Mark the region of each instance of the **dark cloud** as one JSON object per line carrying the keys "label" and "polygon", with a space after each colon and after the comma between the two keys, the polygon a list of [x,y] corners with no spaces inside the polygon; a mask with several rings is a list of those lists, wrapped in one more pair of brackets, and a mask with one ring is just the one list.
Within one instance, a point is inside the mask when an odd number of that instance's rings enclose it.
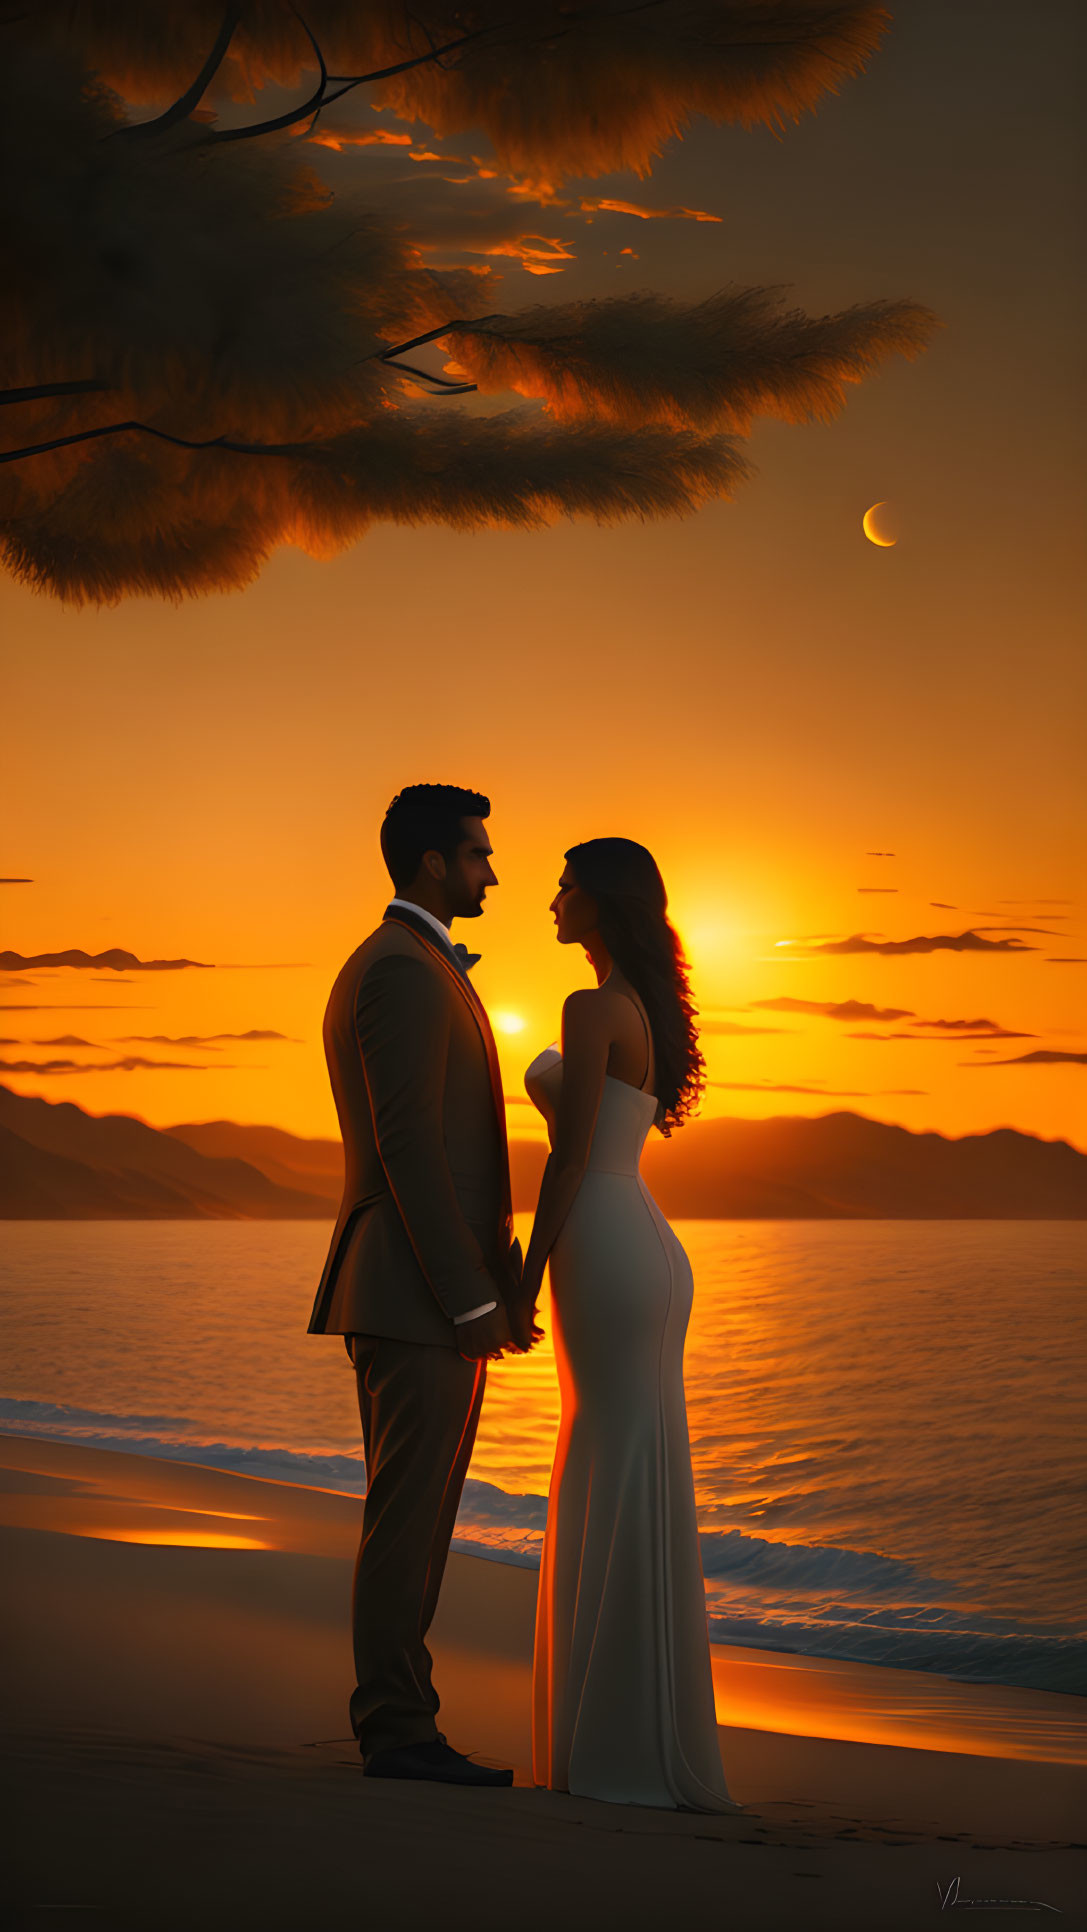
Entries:
{"label": "dark cloud", "polygon": [[1087,964],[1087,958],[1074,956],[1054,956],[1047,959],[1045,963]]}
{"label": "dark cloud", "polygon": [[[973,912],[977,919],[1001,920],[995,930],[1024,930],[1029,929],[1002,919],[999,905],[994,908],[973,908]],[[1053,911],[1047,907],[1043,909],[1036,903],[1031,905],[1030,917],[1053,917],[1063,920],[1070,918],[1069,914]],[[984,930],[987,928],[975,928]]]}
{"label": "dark cloud", "polygon": [[918,1020],[915,1027],[908,1030],[914,1037],[918,1037],[920,1029],[940,1035],[975,1035],[986,1034],[998,1038],[1013,1038],[1034,1037],[1025,1033],[1009,1031],[997,1022],[984,1017],[976,1019],[948,1019]]}
{"label": "dark cloud", "polygon": [[35,980],[23,977],[11,976],[0,977],[0,988],[4,989],[25,988],[33,988],[38,984]]}
{"label": "dark cloud", "polygon": [[302,1043],[274,1031],[253,1029],[243,1033],[221,1033],[210,1036],[167,1036],[160,1034],[149,1036],[120,1036],[120,1044],[155,1044],[181,1046],[189,1048],[211,1046],[226,1042],[267,1042]]}
{"label": "dark cloud", "polygon": [[910,1025],[895,1031],[852,1030],[847,1036],[852,1039],[882,1042],[905,1041],[980,1039],[1014,1039],[1035,1037],[1029,1033],[1010,1030],[988,1018],[925,1019],[910,1009],[885,1008],[854,1000],[835,1002],[812,1001],[783,996],[777,998],[751,1002],[752,1009],[813,1014],[845,1022],[868,1021],[910,1021]]}
{"label": "dark cloud", "polygon": [[808,952],[827,955],[870,954],[888,956],[912,954],[927,954],[937,951],[1002,953],[1016,953],[1038,950],[1023,944],[1016,939],[988,940],[972,930],[958,935],[919,936],[902,940],[873,939],[862,934],[857,934],[843,940],[826,943],[808,948]]}
{"label": "dark cloud", "polygon": [[[209,1067],[195,1063],[179,1063],[136,1057],[129,1057],[103,1063],[79,1063],[69,1060],[52,1060],[43,1062],[24,1060],[16,1061],[0,1060],[0,1071],[17,1074],[64,1075],[110,1072],[128,1072],[147,1069],[182,1071],[207,1071]],[[216,1063],[214,1071],[233,1070],[222,1063]]]}
{"label": "dark cloud", "polygon": [[877,858],[895,858],[896,854],[892,852],[882,851],[871,851],[866,853],[866,856]]}
{"label": "dark cloud", "polygon": [[768,1082],[737,1082],[712,1080],[705,1083],[711,1087],[731,1091],[791,1093],[825,1098],[836,1097],[870,1097],[858,1090],[829,1090],[822,1087],[799,1084]]}
{"label": "dark cloud", "polygon": [[943,902],[929,902],[931,908],[935,909],[956,910],[956,906]]}
{"label": "dark cloud", "polygon": [[916,1017],[911,1010],[880,1007],[851,999],[839,1002],[810,1001],[783,996],[776,998],[750,1002],[751,1009],[815,1014],[843,1021],[851,1021],[865,1019],[891,1021]]}
{"label": "dark cloud", "polygon": [[0,969],[68,967],[79,970],[94,968],[107,968],[116,972],[136,970],[145,971],[173,971],[187,968],[212,969],[208,963],[187,959],[141,961],[132,953],[115,948],[93,956],[80,949],[26,956],[10,951],[0,952]]}
{"label": "dark cloud", "polygon": [[[1017,1039],[1037,1037],[1028,1032],[1005,1029],[992,1022],[938,1021],[919,1021],[917,1026],[890,1033],[852,1032],[850,1038],[887,1042],[892,1041],[960,1043],[964,1040]],[[927,1028],[948,1030],[926,1031]]]}
{"label": "dark cloud", "polygon": [[758,1036],[781,1035],[788,1033],[789,1029],[770,1027],[751,1026],[724,1020],[704,1019],[699,1021],[699,1032],[708,1035],[735,1036]]}
{"label": "dark cloud", "polygon": [[0,878],[0,885],[8,885],[25,884],[34,883],[33,879],[23,878]]}
{"label": "dark cloud", "polygon": [[[21,184],[19,213],[7,241],[4,380],[20,393],[17,434],[0,469],[0,545],[18,579],[75,603],[142,594],[176,597],[245,586],[283,542],[324,558],[361,538],[375,521],[531,528],[561,515],[614,519],[681,515],[736,492],[752,468],[733,440],[761,417],[825,422],[888,356],[919,354],[937,323],[913,301],[873,300],[821,317],[786,308],[781,288],[731,288],[692,305],[649,294],[499,314],[490,270],[436,266],[420,249],[440,242],[441,221],[416,231],[408,192],[398,208],[376,205],[361,162],[332,194],[315,173],[306,140],[234,138],[263,124],[253,87],[300,85],[315,62],[309,32],[329,51],[329,72],[356,76],[417,55],[422,64],[381,84],[370,100],[441,135],[481,129],[511,181],[546,207],[562,174],[641,169],[696,115],[777,129],[861,70],[888,23],[883,7],[817,0],[689,0],[683,5],[519,8],[478,0],[469,37],[454,5],[359,7],[318,0],[304,10],[247,8],[199,114],[129,116],[120,97],[163,100],[190,89],[223,25],[219,0],[157,6],[81,4],[23,9],[5,28],[4,170]],[[460,411],[441,374],[422,378],[441,408],[411,403],[421,380],[407,359],[434,340],[482,390],[519,393],[531,407],[492,414]],[[561,238],[526,236],[520,210],[495,241],[495,188],[478,216],[483,253],[547,271],[571,256]],[[483,166],[413,146],[425,196],[477,195]],[[578,219],[707,213],[602,201]],[[301,84],[298,132],[324,103]],[[445,237],[472,248],[468,205]],[[405,153],[395,140],[357,148],[366,157]],[[228,97],[247,103],[229,122],[221,114]]]}
{"label": "dark cloud", "polygon": [[1008,1059],[959,1063],[966,1066],[1054,1065],[1059,1064],[1087,1065],[1087,1053],[1056,1050],[1039,1049]]}
{"label": "dark cloud", "polygon": [[822,1098],[837,1098],[841,1097],[860,1098],[922,1096],[925,1090],[902,1089],[896,1090],[839,1090],[827,1089],[821,1086],[766,1082],[750,1082],[708,1081],[706,1085],[724,1090],[758,1092],[774,1092],[798,1094]]}
{"label": "dark cloud", "polygon": [[[99,1043],[89,1041],[81,1037],[69,1034],[50,1038],[29,1040],[26,1044],[38,1048],[76,1047],[89,1048],[97,1048]],[[15,1041],[7,1044],[17,1044]]]}

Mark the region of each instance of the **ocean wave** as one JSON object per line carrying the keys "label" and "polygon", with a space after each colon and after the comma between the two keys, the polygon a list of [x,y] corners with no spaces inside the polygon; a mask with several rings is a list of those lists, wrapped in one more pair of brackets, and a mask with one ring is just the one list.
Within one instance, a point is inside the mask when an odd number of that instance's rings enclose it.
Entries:
{"label": "ocean wave", "polygon": [[[868,1550],[817,1544],[781,1543],[733,1529],[704,1531],[700,1537],[711,1637],[715,1642],[937,1673],[963,1679],[1087,1695],[1087,1638],[1066,1625],[1037,1630],[947,1599],[962,1598],[962,1587],[953,1580],[937,1578],[910,1561]],[[117,1415],[40,1402],[0,1398],[0,1431],[185,1462],[241,1474],[362,1497],[366,1480],[362,1453],[323,1452],[195,1440],[185,1418],[155,1415]],[[548,1501],[544,1495],[512,1493],[470,1476],[465,1485],[452,1547],[458,1552],[530,1568],[538,1567]]]}
{"label": "ocean wave", "polygon": [[240,1474],[362,1495],[367,1484],[362,1453],[322,1453],[198,1440],[191,1435],[192,1423],[186,1418],[138,1414],[119,1415],[29,1400],[0,1398],[0,1432],[44,1437],[87,1447],[187,1462]]}
{"label": "ocean wave", "polygon": [[[193,1426],[185,1418],[139,1414],[119,1415],[30,1400],[0,1398],[0,1433],[41,1437],[84,1447],[186,1462],[238,1474],[363,1497],[367,1485],[363,1452],[312,1452],[196,1439],[182,1432]],[[453,1547],[503,1560],[539,1562],[538,1547],[546,1519],[546,1496],[508,1492],[491,1483],[469,1477],[465,1484],[458,1516],[458,1536]]]}
{"label": "ocean wave", "polygon": [[995,1634],[985,1628],[985,1617],[964,1618],[959,1629],[896,1626],[891,1619],[877,1626],[864,1621],[832,1622],[778,1614],[752,1606],[746,1616],[735,1611],[709,1615],[710,1639],[717,1643],[926,1672],[966,1682],[995,1684],[1087,1696],[1087,1644],[1081,1634],[1043,1636],[1011,1626]]}
{"label": "ocean wave", "polygon": [[888,1557],[878,1552],[825,1545],[779,1543],[734,1529],[727,1531],[709,1531],[701,1534],[703,1568],[707,1579],[720,1577],[785,1590],[833,1590],[930,1601],[933,1596],[955,1593],[957,1585],[929,1575],[907,1560]]}

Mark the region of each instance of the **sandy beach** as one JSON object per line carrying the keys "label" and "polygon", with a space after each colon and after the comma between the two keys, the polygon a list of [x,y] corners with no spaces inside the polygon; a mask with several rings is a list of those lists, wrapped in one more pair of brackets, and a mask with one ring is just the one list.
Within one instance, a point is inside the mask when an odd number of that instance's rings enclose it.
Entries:
{"label": "sandy beach", "polygon": [[513,1791],[477,1792],[365,1779],[344,1718],[351,1669],[346,1612],[360,1504],[351,1497],[176,1463],[22,1437],[0,1438],[6,1817],[16,1822],[6,1884],[13,1925],[145,1927],[549,1926],[723,1923],[740,1927],[919,1928],[941,1911],[993,1901],[1021,1916],[1047,1907],[1080,1924],[1087,1868],[1087,1710],[1078,1698],[766,1651],[713,1646],[717,1710],[726,1775],[744,1814],[724,1819],[600,1805],[532,1787],[527,1713],[536,1573],[453,1552],[432,1639],[445,1730],[458,1748],[516,1767]]}

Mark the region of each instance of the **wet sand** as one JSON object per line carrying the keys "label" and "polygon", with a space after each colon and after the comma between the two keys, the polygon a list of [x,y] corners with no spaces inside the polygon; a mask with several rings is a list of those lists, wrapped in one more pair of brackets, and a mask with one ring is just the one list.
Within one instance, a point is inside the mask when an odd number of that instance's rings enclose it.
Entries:
{"label": "wet sand", "polygon": [[443,1727],[456,1747],[516,1767],[514,1790],[478,1792],[365,1779],[344,1715],[351,1678],[346,1608],[361,1505],[351,1497],[171,1462],[26,1438],[0,1437],[0,1556],[4,1577],[5,1818],[15,1825],[6,1883],[11,1925],[172,1927],[565,1927],[712,1923],[741,1927],[907,1928],[928,1924],[958,1879],[958,1901],[1003,1900],[1002,1923],[1054,1906],[1076,1925],[1087,1886],[1087,1702],[1077,1698],[729,1646],[713,1646],[719,1733],[729,1788],[745,1812],[724,1818],[601,1805],[532,1787],[527,1715],[536,1573],[453,1552],[432,1637]]}

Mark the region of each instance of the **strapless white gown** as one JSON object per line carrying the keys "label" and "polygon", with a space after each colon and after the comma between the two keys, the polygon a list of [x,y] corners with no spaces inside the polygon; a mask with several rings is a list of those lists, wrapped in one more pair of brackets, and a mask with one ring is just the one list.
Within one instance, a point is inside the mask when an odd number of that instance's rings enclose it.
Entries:
{"label": "strapless white gown", "polygon": [[[561,1390],[561,1419],[550,1490],[538,1594],[533,1681],[533,1765],[536,1784],[610,1802],[721,1812],[743,1810],[729,1798],[718,1743],[682,1368],[694,1284],[687,1255],[641,1179],[638,1160],[658,1106],[654,1097],[607,1076],[584,1179],[550,1258],[553,1338]],[[525,1075],[526,1090],[553,1130],[562,1075],[562,1053],[553,1046],[533,1060]]]}

